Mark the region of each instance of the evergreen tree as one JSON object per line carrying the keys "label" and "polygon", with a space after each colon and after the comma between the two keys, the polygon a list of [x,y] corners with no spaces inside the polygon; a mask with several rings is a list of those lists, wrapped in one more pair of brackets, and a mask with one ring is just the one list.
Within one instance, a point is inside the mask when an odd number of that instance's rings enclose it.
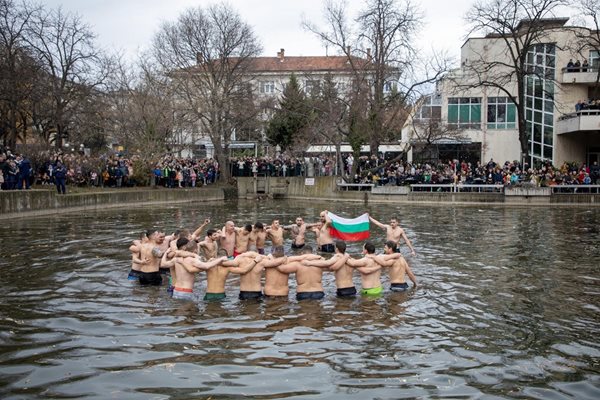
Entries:
{"label": "evergreen tree", "polygon": [[294,74],[292,74],[288,83],[284,90],[277,109],[268,124],[266,133],[268,141],[273,145],[279,145],[284,150],[288,149],[301,137],[304,130],[310,123],[311,119],[311,107]]}

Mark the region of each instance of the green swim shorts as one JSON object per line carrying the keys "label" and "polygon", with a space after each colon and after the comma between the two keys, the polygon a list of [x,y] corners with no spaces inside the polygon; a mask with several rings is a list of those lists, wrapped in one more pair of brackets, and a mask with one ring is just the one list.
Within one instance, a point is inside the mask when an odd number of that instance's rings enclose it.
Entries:
{"label": "green swim shorts", "polygon": [[379,286],[381,287],[379,287],[364,289],[361,290],[361,294],[365,296],[377,296],[383,293],[383,287]]}
{"label": "green swim shorts", "polygon": [[216,301],[221,300],[226,298],[226,294],[224,293],[206,293],[204,297],[204,301]]}

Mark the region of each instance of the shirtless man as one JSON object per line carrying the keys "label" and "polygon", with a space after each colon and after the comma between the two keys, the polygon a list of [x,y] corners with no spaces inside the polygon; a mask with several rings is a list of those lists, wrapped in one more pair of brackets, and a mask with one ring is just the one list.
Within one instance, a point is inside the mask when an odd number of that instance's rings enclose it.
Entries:
{"label": "shirtless man", "polygon": [[280,224],[278,218],[272,221],[271,226],[266,228],[267,236],[272,242],[272,247],[274,248],[278,246],[283,246],[284,241],[283,236],[284,231]]}
{"label": "shirtless man", "polygon": [[144,261],[144,263],[141,268],[139,279],[140,284],[145,285],[152,285],[159,286],[162,282],[162,278],[159,271],[161,259],[164,251],[159,247],[164,241],[164,233],[156,231],[149,230],[146,235],[148,239],[148,242],[142,244],[140,250],[140,259]]}
{"label": "shirtless man", "polygon": [[[358,260],[350,258],[347,260],[347,264],[352,267],[357,269],[361,274],[362,287],[361,292],[362,295],[371,296],[379,296],[383,291],[381,280],[381,268],[382,266],[378,261],[375,254],[375,246],[370,242],[366,242],[363,247],[363,258]],[[393,255],[386,256],[385,259],[398,258],[402,255],[396,253]]]}
{"label": "shirtless man", "polygon": [[[283,296],[287,297],[289,292],[289,285],[288,281],[289,275],[280,271],[276,268],[269,268],[265,270],[265,276],[264,295],[271,297],[278,297]],[[284,249],[282,245],[278,246],[274,246],[272,252],[273,257],[277,259],[278,258],[284,259]]]}
{"label": "shirtless man", "polygon": [[220,248],[225,249],[228,256],[233,256],[235,247],[236,235],[235,225],[233,221],[227,221],[221,232],[220,243]]}
{"label": "shirtless man", "polygon": [[318,250],[322,252],[329,253],[335,253],[335,247],[333,241],[329,232],[331,225],[331,221],[328,215],[327,209],[320,213],[320,221],[313,227],[313,231],[316,233],[317,237]]}
{"label": "shirtless man", "polygon": [[[255,257],[241,257],[240,260],[230,260],[224,261],[219,265],[211,269],[207,270],[207,289],[204,297],[204,301],[221,300],[226,297],[225,290],[225,284],[227,276],[231,273],[242,275],[250,271],[263,257],[257,253],[254,253]],[[220,249],[219,253],[224,252],[224,249]]]}
{"label": "shirtless man", "polygon": [[140,257],[141,245],[147,242],[146,232],[142,232],[139,240],[134,240],[132,244],[129,248],[132,256],[132,260],[131,269],[128,275],[128,280],[132,280],[134,281],[139,279],[139,276],[142,266],[145,262]]}
{"label": "shirtless man", "polygon": [[239,228],[235,227],[235,245],[233,255],[235,257],[247,251],[251,235],[253,229],[252,225],[249,224],[244,226],[244,228]]}
{"label": "shirtless man", "polygon": [[386,241],[394,241],[397,245],[397,250],[399,253],[399,245],[400,239],[404,240],[411,251],[411,256],[416,256],[416,253],[413,247],[404,230],[399,226],[398,219],[393,216],[390,220],[390,224],[384,224],[380,222],[373,218],[369,214],[369,219],[372,223],[381,228],[386,230]]}
{"label": "shirtless man", "polygon": [[324,259],[311,261],[311,260],[302,262],[304,265],[316,267],[327,268],[331,271],[335,272],[336,285],[337,289],[336,293],[338,297],[354,297],[357,292],[353,280],[353,270],[346,262],[350,256],[346,252],[346,243],[343,241],[336,241],[335,244],[336,252],[330,259],[326,260]]}
{"label": "shirtless man", "polygon": [[265,254],[265,245],[267,234],[262,223],[260,222],[256,222],[253,227],[253,229],[250,237],[249,246],[254,246],[259,254]]}
{"label": "shirtless man", "polygon": [[204,240],[198,243],[199,253],[204,256],[204,260],[210,260],[217,257],[217,253],[218,249],[217,242],[220,239],[221,232],[214,229],[209,229],[206,236]]}
{"label": "shirtless man", "polygon": [[187,239],[192,240],[197,240],[202,237],[201,234],[204,228],[210,223],[210,219],[208,218],[204,220],[204,222],[190,235],[192,236]]}
{"label": "shirtless man", "polygon": [[[173,298],[184,300],[193,300],[193,289],[195,278],[195,274],[201,271],[205,271],[216,266],[227,259],[227,257],[216,258],[207,262],[202,262],[199,255],[195,255],[195,257],[175,257],[168,261],[164,261],[164,265],[174,268],[174,272],[172,276],[176,277],[173,290]],[[177,248],[182,251],[192,252],[196,249],[196,245],[195,241],[191,241],[186,238],[181,238],[177,240]]]}
{"label": "shirtless man", "polygon": [[296,297],[297,301],[312,299],[322,299],[324,295],[322,283],[322,278],[323,268],[304,265],[302,261],[313,259],[320,256],[313,255],[311,246],[305,246],[301,251],[301,255],[289,257],[287,262],[277,267],[277,270],[285,274],[295,273],[297,282]]}
{"label": "shirtless man", "polygon": [[273,268],[278,266],[287,261],[285,257],[276,258],[271,255],[264,257],[255,252],[250,251],[240,255],[233,260],[230,260],[224,263],[225,266],[244,267],[249,261],[254,262],[253,266],[247,273],[240,275],[240,288],[239,299],[241,300],[254,299],[259,299],[263,297],[261,281],[263,271],[267,268]]}
{"label": "shirtless man", "polygon": [[307,229],[312,227],[317,224],[306,224],[301,216],[295,219],[295,224],[287,225],[282,228],[291,232],[292,240],[291,249],[301,249],[305,244],[305,234]]}
{"label": "shirtless man", "polygon": [[[416,277],[409,266],[404,257],[400,257],[392,261],[389,272],[391,285],[390,288],[391,291],[405,291],[408,287],[405,277],[407,274],[409,278],[413,283],[414,287],[417,287],[417,281]],[[389,240],[384,244],[384,254],[388,255],[397,253],[396,242]]]}

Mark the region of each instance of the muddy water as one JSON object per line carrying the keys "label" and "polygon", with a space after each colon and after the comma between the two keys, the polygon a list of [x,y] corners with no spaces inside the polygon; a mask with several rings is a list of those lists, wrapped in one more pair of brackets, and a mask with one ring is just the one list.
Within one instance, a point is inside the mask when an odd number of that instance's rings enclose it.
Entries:
{"label": "muddy water", "polygon": [[[600,398],[600,210],[553,208],[412,207],[247,201],[222,205],[166,206],[135,210],[76,213],[5,223],[0,228],[0,398],[114,398],[120,399],[333,398],[345,399],[452,398]],[[235,278],[227,282],[228,299],[221,303],[202,302],[205,285],[203,275],[195,288],[197,300],[191,304],[169,299],[164,288],[141,288],[126,281],[129,264],[128,244],[141,230],[154,226],[170,231],[179,227],[191,228],[208,216],[218,225],[230,218],[240,224],[277,217],[287,224],[300,214],[311,222],[324,207],[350,218],[366,210],[383,221],[394,215],[399,216],[419,255],[407,258],[422,285],[406,293],[388,293],[377,299],[336,300],[332,275],[325,273],[325,300],[296,303],[293,277],[289,301],[239,302]],[[372,236],[380,249],[384,232],[372,226]],[[352,243],[348,252],[358,254],[360,245]]]}

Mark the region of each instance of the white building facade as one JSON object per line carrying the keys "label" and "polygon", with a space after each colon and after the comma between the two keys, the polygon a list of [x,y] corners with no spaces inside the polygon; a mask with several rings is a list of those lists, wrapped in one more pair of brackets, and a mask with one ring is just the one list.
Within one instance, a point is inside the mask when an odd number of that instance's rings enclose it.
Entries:
{"label": "white building facade", "polygon": [[[538,43],[529,48],[526,60],[526,70],[533,72],[525,77],[525,117],[528,135],[529,163],[548,161],[558,166],[564,162],[588,163],[600,162],[600,111],[592,104],[588,109],[576,112],[575,105],[581,100],[591,104],[597,97],[599,53],[596,49],[575,46],[577,40],[581,40],[577,33],[586,32],[583,28],[565,26],[567,19],[548,20],[548,31],[544,35],[543,43]],[[417,122],[436,114],[447,127],[460,130],[462,139],[456,141],[455,146],[469,146],[470,151],[478,151],[480,161],[485,162],[493,158],[497,162],[521,160],[521,150],[518,131],[516,106],[501,89],[485,86],[476,86],[468,64],[476,60],[486,60],[491,62],[508,59],[506,41],[496,36],[490,35],[482,38],[468,38],[461,50],[461,68],[453,71],[437,85],[437,93],[427,98],[414,117]],[[516,79],[502,84],[512,95],[518,98]],[[590,66],[566,69],[570,60],[583,62],[586,58]],[[414,140],[416,134],[407,128],[405,141]]]}

